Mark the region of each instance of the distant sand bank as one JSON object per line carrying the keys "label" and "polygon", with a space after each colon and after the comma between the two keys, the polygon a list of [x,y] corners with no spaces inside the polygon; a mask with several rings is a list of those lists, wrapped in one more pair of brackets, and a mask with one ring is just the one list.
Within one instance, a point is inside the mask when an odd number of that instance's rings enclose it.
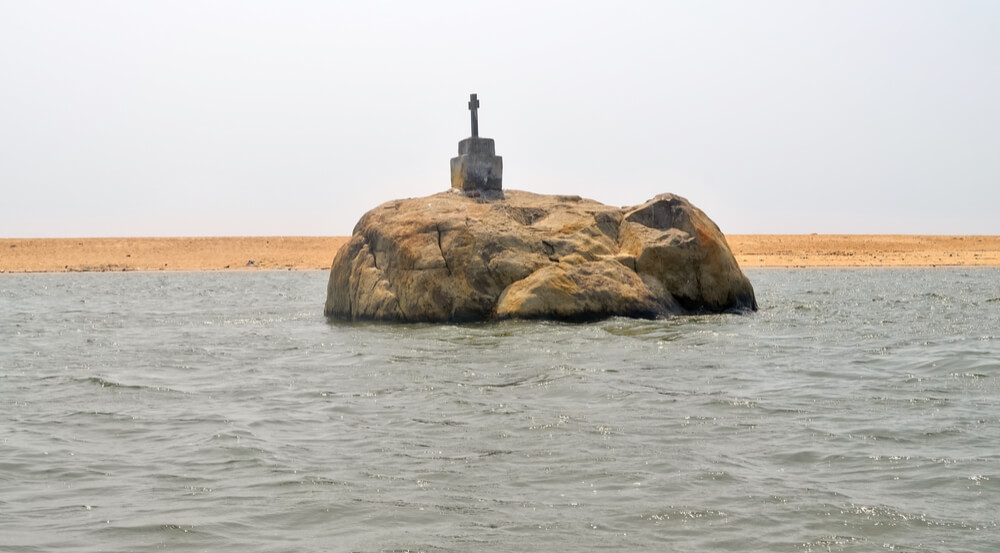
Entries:
{"label": "distant sand bank", "polygon": [[78,239],[0,239],[0,271],[12,272],[121,271],[180,271],[329,269],[337,250],[348,237],[209,237],[205,238],[100,238]]}
{"label": "distant sand bank", "polygon": [[1000,266],[1000,236],[877,235],[727,235],[727,239],[741,267],[909,267],[960,266]]}
{"label": "distant sand bank", "polygon": [[[72,239],[0,239],[0,272],[134,271],[279,270],[305,270],[328,269],[338,249],[349,237],[220,237],[216,238],[106,238]],[[1000,236],[842,235],[727,235],[727,239],[741,267],[877,267],[924,266],[1000,266]]]}

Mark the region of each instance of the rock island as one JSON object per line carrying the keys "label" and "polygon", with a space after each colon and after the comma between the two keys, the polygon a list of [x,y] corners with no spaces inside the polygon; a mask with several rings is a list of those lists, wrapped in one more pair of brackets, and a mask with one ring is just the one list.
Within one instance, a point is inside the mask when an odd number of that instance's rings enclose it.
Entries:
{"label": "rock island", "polygon": [[616,316],[652,318],[676,315],[756,310],[757,306],[752,285],[741,271],[720,229],[700,210],[678,195],[661,194],[639,206],[617,208],[576,196],[552,196],[502,189],[502,159],[495,155],[494,140],[478,137],[478,98],[472,94],[469,104],[472,120],[472,136],[459,142],[459,157],[451,159],[452,189],[428,197],[390,201],[366,213],[355,226],[351,239],[339,250],[332,264],[324,313],[329,317],[345,320],[374,320],[404,322],[449,322],[486,321],[511,318],[584,321]]}

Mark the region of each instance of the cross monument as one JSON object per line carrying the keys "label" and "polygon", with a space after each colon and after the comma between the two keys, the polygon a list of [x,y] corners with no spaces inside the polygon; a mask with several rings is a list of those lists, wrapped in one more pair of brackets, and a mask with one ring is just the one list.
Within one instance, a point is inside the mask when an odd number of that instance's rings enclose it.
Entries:
{"label": "cross monument", "polygon": [[451,159],[451,176],[452,188],[469,196],[475,197],[502,198],[502,157],[495,155],[494,139],[479,137],[478,120],[478,109],[480,105],[477,94],[472,93],[468,105],[471,116],[471,137],[459,141],[459,156]]}

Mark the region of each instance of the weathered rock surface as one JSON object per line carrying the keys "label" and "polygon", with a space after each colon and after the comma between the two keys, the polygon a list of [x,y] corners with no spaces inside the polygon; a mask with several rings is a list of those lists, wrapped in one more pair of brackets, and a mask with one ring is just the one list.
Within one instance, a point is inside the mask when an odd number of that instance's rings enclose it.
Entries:
{"label": "weathered rock surface", "polygon": [[340,249],[332,263],[324,314],[339,319],[413,322],[475,321],[514,318],[589,320],[615,316],[650,318],[678,314],[756,310],[753,287],[738,266],[720,229],[700,210],[678,195],[662,194],[637,207],[617,208],[575,196],[547,196],[511,190],[502,199],[482,200],[449,191],[426,197],[388,202],[365,214],[355,227],[351,240]]}

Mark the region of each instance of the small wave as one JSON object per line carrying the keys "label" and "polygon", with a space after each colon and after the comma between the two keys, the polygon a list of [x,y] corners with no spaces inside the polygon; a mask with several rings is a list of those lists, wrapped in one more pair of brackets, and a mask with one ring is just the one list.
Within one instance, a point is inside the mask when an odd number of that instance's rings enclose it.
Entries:
{"label": "small wave", "polygon": [[870,544],[869,540],[865,538],[854,536],[830,535],[832,536],[824,536],[803,544],[803,548],[806,553],[819,552],[827,552],[835,550],[839,551],[845,548]]}
{"label": "small wave", "polygon": [[888,525],[908,523],[913,523],[923,526],[933,526],[970,529],[976,527],[962,521],[931,517],[924,513],[909,512],[886,505],[851,504],[840,509],[841,514],[858,517],[879,525]]}
{"label": "small wave", "polygon": [[99,377],[85,377],[82,381],[100,386],[102,388],[110,388],[133,389],[141,389],[141,386],[130,385],[126,385]]}
{"label": "small wave", "polygon": [[537,387],[546,386],[556,381],[571,376],[575,371],[574,369],[563,367],[562,374],[555,375],[543,374],[538,374],[520,377],[516,377],[510,380],[494,383],[467,384],[479,389],[502,388],[522,386]]}
{"label": "small wave", "polygon": [[107,521],[108,526],[101,531],[119,534],[133,534],[144,536],[163,534],[195,534],[202,533],[193,525],[189,524],[167,523],[155,523],[131,525],[127,525],[117,524],[113,521]]}
{"label": "small wave", "polygon": [[976,380],[989,377],[989,375],[983,373],[969,372],[964,372],[960,373],[954,372],[956,373],[950,373],[949,377],[953,378],[964,379],[972,379]]}
{"label": "small wave", "polygon": [[602,326],[603,331],[615,336],[630,337],[643,337],[658,334],[661,340],[671,341],[682,335],[678,330],[674,330],[679,326],[677,321],[673,319],[658,320],[654,321],[615,318],[610,320]]}
{"label": "small wave", "polygon": [[77,381],[98,386],[102,388],[111,388],[121,390],[137,390],[135,391],[147,390],[161,392],[184,393],[182,391],[163,386],[152,386],[136,384],[125,384],[97,376],[79,378]]}
{"label": "small wave", "polygon": [[417,423],[424,424],[442,426],[464,426],[468,423],[447,419],[437,421],[419,418],[413,418],[412,421]]}
{"label": "small wave", "polygon": [[479,457],[489,457],[514,454],[512,450],[490,450],[479,453]]}
{"label": "small wave", "polygon": [[652,513],[642,514],[638,517],[642,520],[650,521],[655,523],[668,520],[712,519],[723,520],[729,516],[727,512],[718,510],[684,506],[672,506],[667,509]]}
{"label": "small wave", "polygon": [[714,405],[737,407],[743,408],[754,409],[758,407],[758,405],[756,401],[744,398],[739,398],[732,397],[728,398],[710,399],[710,403]]}

